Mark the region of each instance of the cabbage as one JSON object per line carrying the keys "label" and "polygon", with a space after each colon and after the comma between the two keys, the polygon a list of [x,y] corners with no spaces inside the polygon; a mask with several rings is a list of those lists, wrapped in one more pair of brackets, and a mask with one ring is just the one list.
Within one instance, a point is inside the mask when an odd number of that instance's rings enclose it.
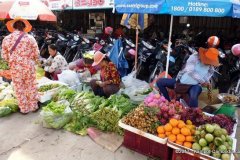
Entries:
{"label": "cabbage", "polygon": [[18,101],[16,99],[10,98],[12,99],[5,99],[0,102],[0,108],[3,107],[9,107],[11,110],[11,112],[17,112],[19,108],[18,107]]}
{"label": "cabbage", "polygon": [[11,109],[8,107],[0,107],[0,117],[3,117],[10,114],[11,113]]}

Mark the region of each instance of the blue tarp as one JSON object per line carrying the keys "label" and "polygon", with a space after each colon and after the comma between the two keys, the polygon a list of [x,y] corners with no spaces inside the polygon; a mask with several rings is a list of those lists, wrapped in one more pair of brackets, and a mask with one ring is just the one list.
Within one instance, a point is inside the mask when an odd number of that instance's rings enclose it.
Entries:
{"label": "blue tarp", "polygon": [[112,62],[116,65],[118,70],[121,77],[123,77],[127,75],[127,70],[129,67],[127,60],[126,61],[122,48],[121,50],[122,46],[123,48],[122,41],[123,40],[119,39],[114,42],[114,45],[110,52],[109,57]]}

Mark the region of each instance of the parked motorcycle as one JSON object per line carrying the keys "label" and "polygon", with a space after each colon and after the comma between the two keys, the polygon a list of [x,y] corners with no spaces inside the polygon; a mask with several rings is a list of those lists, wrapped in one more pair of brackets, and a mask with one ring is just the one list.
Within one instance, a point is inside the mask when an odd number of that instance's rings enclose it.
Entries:
{"label": "parked motorcycle", "polygon": [[145,40],[140,40],[140,42],[138,52],[138,62],[137,71],[136,75],[138,79],[148,81],[151,71],[149,67],[152,66],[155,62],[154,58],[155,60],[156,50],[155,52],[156,47],[155,47],[149,42]]}
{"label": "parked motorcycle", "polygon": [[240,95],[240,59],[236,62],[235,67],[236,74],[235,72],[235,78],[234,76],[231,82],[231,84],[229,88],[228,93],[233,94],[239,97]]}
{"label": "parked motorcycle", "polygon": [[49,33],[46,34],[46,38],[45,36],[44,41],[41,47],[40,48],[40,56],[44,58],[48,58],[49,57],[48,46],[49,45],[55,43],[56,39],[57,39],[54,33],[47,32]]}

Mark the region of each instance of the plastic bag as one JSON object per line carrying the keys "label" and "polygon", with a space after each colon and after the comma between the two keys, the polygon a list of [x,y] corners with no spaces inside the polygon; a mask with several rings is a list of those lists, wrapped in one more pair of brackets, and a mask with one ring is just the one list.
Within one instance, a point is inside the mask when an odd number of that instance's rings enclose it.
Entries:
{"label": "plastic bag", "polygon": [[126,76],[122,78],[122,82],[123,82],[125,87],[128,87],[132,85],[134,80],[137,78],[135,78],[136,76],[136,71],[134,71],[132,72]]}
{"label": "plastic bag", "polygon": [[69,86],[73,86],[79,84],[80,82],[80,81],[76,72],[69,70],[65,70],[60,74],[58,74],[58,80],[61,82],[68,84]]}
{"label": "plastic bag", "polygon": [[77,66],[77,62],[75,60],[74,62],[70,62],[68,66],[70,70],[74,70]]}
{"label": "plastic bag", "polygon": [[78,75],[80,79],[80,80],[84,82],[85,81],[89,81],[87,80],[91,79],[91,74],[89,70],[87,69],[83,72],[78,74]]}
{"label": "plastic bag", "polygon": [[68,101],[60,101],[56,103],[58,103],[66,105],[65,109],[63,113],[55,113],[51,111],[46,111],[42,110],[40,113],[41,118],[43,123],[43,127],[48,128],[50,128],[59,129],[63,127],[68,123],[71,121],[73,114],[72,109],[71,111],[70,105]]}
{"label": "plastic bag", "polygon": [[151,89],[148,83],[135,78],[136,72],[137,71],[135,71],[124,77],[123,78],[122,80],[125,87],[125,89],[123,91],[124,94],[128,95],[131,100],[137,103],[143,101],[148,94]]}

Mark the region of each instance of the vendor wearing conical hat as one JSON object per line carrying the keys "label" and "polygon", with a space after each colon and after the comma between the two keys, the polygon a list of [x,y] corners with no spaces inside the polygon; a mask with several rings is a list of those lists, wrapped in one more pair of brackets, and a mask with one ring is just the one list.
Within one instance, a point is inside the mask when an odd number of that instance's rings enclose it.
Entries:
{"label": "vendor wearing conical hat", "polygon": [[219,62],[218,58],[219,52],[216,48],[219,43],[219,39],[215,36],[213,36],[208,39],[208,47],[210,47],[206,49],[202,48],[199,48],[199,52],[196,51],[190,48],[188,49],[193,53],[189,58],[185,66],[179,73],[176,79],[169,79],[165,78],[158,80],[157,85],[160,91],[164,96],[164,97],[170,101],[170,99],[166,88],[169,88],[174,89],[175,86],[177,86],[176,83],[181,84],[186,84],[185,86],[186,90],[184,94],[188,94],[189,96],[189,101],[188,105],[191,107],[198,107],[198,97],[201,93],[202,91],[202,87],[206,87],[210,86],[210,79],[212,76],[214,72],[214,67],[218,67],[220,65]]}
{"label": "vendor wearing conical hat", "polygon": [[119,90],[121,81],[119,73],[116,67],[106,55],[99,51],[97,51],[94,55],[94,61],[92,65],[93,66],[99,66],[100,68],[100,75],[101,79],[99,80],[92,80],[90,83],[92,89],[96,96],[97,95],[107,97],[111,96],[113,94],[117,93]]}

